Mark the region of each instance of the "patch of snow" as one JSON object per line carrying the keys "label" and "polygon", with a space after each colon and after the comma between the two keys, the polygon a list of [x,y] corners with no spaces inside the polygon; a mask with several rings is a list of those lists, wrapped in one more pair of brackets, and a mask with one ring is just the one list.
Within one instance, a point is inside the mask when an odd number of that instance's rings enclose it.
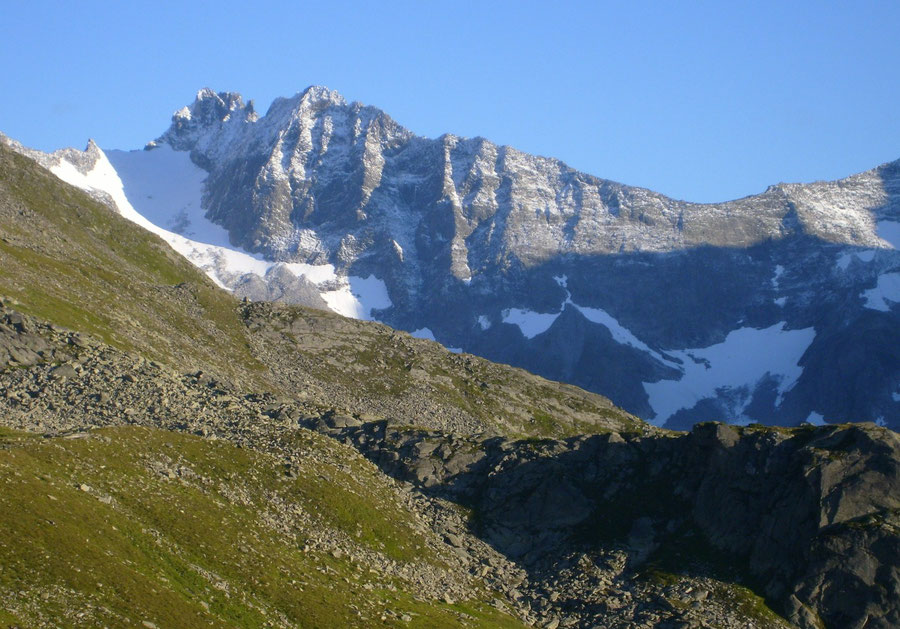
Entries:
{"label": "patch of snow", "polygon": [[846,271],[848,267],[854,256],[854,254],[850,253],[845,253],[838,257],[836,263],[836,267],[843,271]]}
{"label": "patch of snow", "polygon": [[488,330],[492,325],[490,320],[488,316],[484,315],[480,315],[477,320],[479,326],[482,331]]}
{"label": "patch of snow", "polygon": [[876,425],[880,426],[881,427],[886,427],[887,425],[885,421],[883,415],[875,420]]}
{"label": "patch of snow", "polygon": [[567,275],[564,274],[559,276],[554,276],[553,278],[559,286],[564,287],[562,288],[567,288],[567,285],[568,279]]}
{"label": "patch of snow", "polygon": [[[424,327],[411,332],[410,335],[416,338],[434,341],[439,343],[442,345],[435,337],[432,331],[428,328]],[[460,348],[444,346],[444,348],[453,353],[461,353],[464,351]]]}
{"label": "patch of snow", "polygon": [[865,263],[871,262],[875,257],[876,251],[873,249],[868,249],[864,250],[845,253],[838,257],[835,265],[842,271],[846,271],[854,258]]}
{"label": "patch of snow", "polygon": [[504,310],[502,314],[503,322],[517,325],[524,336],[530,339],[546,331],[553,323],[559,315],[559,313],[540,313],[528,310],[512,308]]}
{"label": "patch of snow", "polygon": [[648,353],[661,362],[668,362],[660,354],[653,350],[635,336],[626,328],[620,324],[617,320],[604,310],[597,308],[581,307],[570,300],[567,302],[575,307],[589,320],[604,326],[609,330],[613,338],[617,343],[622,344],[629,345],[635,348]]}
{"label": "patch of snow", "polygon": [[862,296],[865,300],[865,307],[871,309],[883,311],[890,311],[890,302],[900,302],[900,272],[884,273],[879,276],[875,287],[864,292]]}
{"label": "patch of snow", "polygon": [[[577,309],[590,321],[601,325],[607,328],[617,343],[631,346],[638,350],[646,352],[661,363],[671,363],[640,340],[632,333],[607,312],[599,308],[583,307],[572,301],[570,293],[566,289],[566,298],[559,313],[541,313],[524,309],[507,309],[502,312],[503,322],[518,325],[523,335],[530,339],[546,331],[555,321],[566,305],[571,305]],[[553,277],[555,281],[563,288],[567,288],[567,275]],[[486,317],[480,317],[479,322],[485,330],[482,320]]]}
{"label": "patch of snow", "polygon": [[401,246],[396,240],[392,240],[392,245],[396,254],[401,262],[404,260],[404,252]]}
{"label": "patch of snow", "polygon": [[426,327],[410,332],[410,335],[416,338],[437,341],[430,329]]}
{"label": "patch of snow", "polygon": [[175,151],[166,143],[151,150],[125,151],[112,150],[107,153],[108,158],[121,180],[125,195],[134,209],[153,224],[190,239],[219,247],[232,248],[227,230],[207,219],[201,205],[202,194],[207,172],[192,163],[189,152]]}
{"label": "patch of snow", "polygon": [[784,393],[794,385],[803,371],[798,362],[815,337],[814,329],[785,330],[783,322],[765,329],[742,328],[730,332],[723,342],[705,348],[687,349],[667,352],[684,361],[680,368],[683,374],[681,379],[642,383],[649,397],[649,403],[655,414],[653,424],[662,425],[679,410],[692,407],[701,400],[730,394],[740,399],[736,406],[737,414],[733,419],[738,420],[750,398],[749,394],[766,374],[778,380],[778,405]]}
{"label": "patch of snow", "polygon": [[887,242],[895,249],[900,249],[900,222],[884,220],[877,222],[877,233],[878,237]]}
{"label": "patch of snow", "polygon": [[892,399],[897,402],[900,402],[900,391],[898,391],[892,393]]}
{"label": "patch of snow", "polygon": [[811,412],[805,421],[807,423],[816,426],[822,426],[827,425],[824,419],[823,415],[815,412]]}
{"label": "patch of snow", "polygon": [[298,277],[304,277],[314,284],[320,284],[326,282],[333,281],[338,279],[334,266],[330,264],[320,265],[313,265],[302,263],[284,263],[285,267]]}
{"label": "patch of snow", "polygon": [[774,290],[778,290],[779,286],[780,278],[784,272],[784,267],[781,265],[777,265],[775,268],[773,277],[771,279],[771,283]]}
{"label": "patch of snow", "polygon": [[365,278],[348,276],[348,284],[338,289],[325,292],[321,294],[327,305],[334,311],[345,316],[362,320],[373,320],[372,310],[388,308],[392,306],[385,283],[372,275]]}
{"label": "patch of snow", "polygon": [[787,301],[787,297],[781,297],[774,300],[775,304],[781,307],[784,307]]}

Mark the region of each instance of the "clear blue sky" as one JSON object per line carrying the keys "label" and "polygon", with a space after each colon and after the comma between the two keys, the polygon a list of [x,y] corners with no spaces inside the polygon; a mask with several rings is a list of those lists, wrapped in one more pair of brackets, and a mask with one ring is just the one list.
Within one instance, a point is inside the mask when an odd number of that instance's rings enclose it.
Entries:
{"label": "clear blue sky", "polygon": [[838,178],[900,157],[900,2],[731,2],[424,2],[268,2],[264,0],[204,2],[71,2],[5,2],[0,17],[0,132],[42,150],[84,145],[91,136],[104,148],[138,148],[167,129],[172,111],[190,103],[199,87],[239,91],[263,113],[274,97],[291,95],[311,84],[324,84],[355,100],[380,107],[417,134],[435,137],[445,132],[486,138],[530,152],[555,157],[589,173],[689,200],[718,201],[755,193],[776,182]]}

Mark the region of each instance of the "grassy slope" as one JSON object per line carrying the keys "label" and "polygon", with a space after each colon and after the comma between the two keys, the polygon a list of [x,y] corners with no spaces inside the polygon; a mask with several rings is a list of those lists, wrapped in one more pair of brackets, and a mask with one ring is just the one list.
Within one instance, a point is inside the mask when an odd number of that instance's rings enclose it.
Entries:
{"label": "grassy slope", "polygon": [[[390,511],[378,491],[379,483],[321,483],[321,478],[348,474],[339,456],[293,478],[287,477],[275,457],[186,435],[142,428],[128,427],[99,430],[82,439],[45,439],[6,430],[0,433],[0,580],[0,625],[135,627],[148,620],[160,627],[375,626],[451,627],[463,624],[494,627],[522,626],[514,620],[480,603],[424,603],[414,599],[407,584],[396,581],[397,591],[388,590],[381,581],[373,590],[363,586],[374,577],[346,559],[303,549],[305,528],[320,522],[351,532],[361,527],[360,543],[378,546],[387,539],[383,554],[400,562],[419,552],[408,514]],[[314,514],[310,523],[279,531],[280,517],[261,517],[272,503]],[[321,451],[340,447],[317,435],[304,433],[305,446]],[[158,470],[163,460],[178,470],[174,479]],[[409,623],[399,619],[404,613],[413,618]]]}
{"label": "grassy slope", "polygon": [[151,359],[175,365],[204,367],[239,380],[261,381],[262,366],[250,355],[241,321],[235,313],[235,299],[214,286],[211,281],[156,236],[118,216],[80,190],[67,185],[29,159],[0,144],[0,293],[15,300],[19,309],[65,327],[92,334],[121,349],[138,352]]}

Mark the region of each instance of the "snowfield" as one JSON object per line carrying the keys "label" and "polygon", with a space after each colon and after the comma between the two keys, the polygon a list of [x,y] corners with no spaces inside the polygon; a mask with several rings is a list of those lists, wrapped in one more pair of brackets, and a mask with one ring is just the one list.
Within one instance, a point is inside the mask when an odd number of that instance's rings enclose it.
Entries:
{"label": "snowfield", "polygon": [[887,242],[895,249],[900,249],[900,222],[884,220],[877,222],[877,233],[878,237]]}
{"label": "snowfield", "polygon": [[330,309],[344,316],[368,320],[374,319],[373,310],[385,309],[392,306],[385,283],[376,277],[340,277],[332,264],[318,265],[272,262],[233,246],[225,229],[208,220],[202,207],[202,196],[206,173],[192,162],[188,153],[174,150],[169,145],[161,145],[151,150],[104,152],[98,148],[97,160],[88,172],[82,173],[70,162],[62,159],[50,170],[60,179],[85,190],[105,193],[111,197],[121,215],[164,239],[174,249],[202,270],[219,286],[230,290],[245,274],[253,274],[263,278],[276,265],[282,266],[298,277],[302,277],[321,288],[320,294]]}
{"label": "snowfield", "polygon": [[373,310],[388,308],[392,306],[385,283],[371,275],[369,277],[363,278],[351,276],[347,278],[349,284],[337,290],[320,293],[322,297],[333,311],[351,318],[366,320],[374,320]]}
{"label": "snowfield", "polygon": [[684,375],[679,379],[645,382],[643,386],[649,397],[649,402],[655,414],[652,423],[661,426],[681,409],[689,409],[703,399],[720,397],[723,393],[734,402],[731,411],[735,421],[751,421],[742,414],[752,398],[753,391],[763,378],[770,376],[778,382],[778,405],[783,395],[796,383],[802,372],[798,362],[815,337],[814,329],[785,330],[783,322],[764,329],[742,328],[729,333],[723,342],[705,348],[687,349],[667,352],[683,361],[680,367]]}
{"label": "snowfield", "polygon": [[513,308],[502,311],[502,318],[503,322],[518,326],[523,335],[527,338],[531,339],[549,329],[558,317],[560,313],[539,313],[534,311],[522,309]]}
{"label": "snowfield", "polygon": [[871,309],[883,311],[889,311],[891,304],[900,302],[900,272],[884,273],[879,276],[875,287],[864,292],[862,296],[865,300],[865,306]]}

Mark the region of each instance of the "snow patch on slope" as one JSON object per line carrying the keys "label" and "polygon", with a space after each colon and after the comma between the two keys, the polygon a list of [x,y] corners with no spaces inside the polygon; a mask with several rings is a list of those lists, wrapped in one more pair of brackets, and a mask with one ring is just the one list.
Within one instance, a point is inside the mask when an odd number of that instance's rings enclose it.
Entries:
{"label": "snow patch on slope", "polygon": [[865,249],[867,250],[856,251],[849,253],[845,253],[838,257],[835,265],[842,271],[846,271],[854,258],[862,262],[868,263],[875,259],[875,250],[871,249]]}
{"label": "snow patch on slope", "polygon": [[539,313],[534,311],[515,308],[503,310],[502,315],[503,322],[518,326],[525,337],[531,339],[549,329],[559,315],[559,313]]}
{"label": "snow patch on slope", "polygon": [[767,374],[778,381],[778,405],[783,395],[796,383],[802,372],[798,362],[816,335],[813,328],[794,330],[784,330],[785,322],[764,329],[742,328],[729,333],[723,342],[705,348],[687,349],[667,352],[683,361],[681,368],[683,375],[680,379],[643,383],[655,415],[653,423],[661,426],[679,410],[692,408],[699,401],[709,398],[716,398],[731,392],[739,393],[743,388],[743,394],[738,396],[742,401],[736,405],[734,421],[749,420],[741,415],[751,399],[753,390]]}
{"label": "snow patch on slope", "polygon": [[771,279],[771,285],[774,290],[779,290],[780,279],[783,274],[785,269],[782,265],[776,265],[773,276]]}
{"label": "snow patch on slope", "polygon": [[85,190],[102,192],[110,196],[121,215],[157,235],[204,272],[219,286],[230,290],[245,274],[253,274],[263,278],[275,265],[282,265],[297,277],[303,277],[320,287],[322,297],[331,309],[345,316],[360,319],[372,319],[372,310],[388,308],[392,305],[384,282],[372,276],[366,278],[338,276],[334,265],[270,262],[232,246],[226,230],[208,220],[201,206],[202,194],[206,173],[190,161],[189,153],[176,151],[166,145],[147,151],[110,151],[111,160],[101,149],[92,168],[84,174],[71,163],[62,158],[51,170],[60,179]]}
{"label": "snow patch on slope", "polygon": [[881,311],[889,311],[891,303],[900,302],[900,272],[884,273],[879,276],[875,287],[864,292],[862,295],[865,300],[865,307],[868,308]]}
{"label": "snow patch on slope", "polygon": [[641,341],[632,333],[607,312],[598,308],[592,308],[579,306],[570,300],[566,301],[576,308],[590,321],[600,324],[607,328],[616,342],[624,345],[628,345],[645,352],[649,354],[661,362],[669,362],[658,353]]}
{"label": "snow patch on slope", "polygon": [[302,276],[314,284],[321,284],[327,282],[337,281],[339,279],[334,266],[330,264],[318,265],[312,265],[304,263],[284,263],[285,267],[298,277]]}
{"label": "snow patch on slope", "polygon": [[900,222],[884,220],[877,222],[877,233],[878,237],[887,242],[895,249],[900,249]]}
{"label": "snow patch on slope", "polygon": [[629,330],[605,310],[598,308],[580,306],[573,301],[567,287],[567,276],[563,275],[552,278],[558,285],[566,290],[566,297],[559,312],[551,313],[539,313],[534,311],[522,309],[507,309],[502,312],[503,322],[518,325],[523,335],[530,339],[544,332],[551,327],[567,305],[574,307],[587,319],[592,322],[606,327],[615,342],[624,345],[628,345],[640,351],[648,353],[659,362],[671,364],[671,362],[642,342]]}
{"label": "snow patch on slope", "polygon": [[815,412],[811,412],[805,421],[807,423],[816,426],[822,426],[826,425],[823,415]]}
{"label": "snow patch on slope", "polygon": [[388,295],[386,284],[381,280],[372,275],[365,278],[351,276],[347,278],[348,284],[338,289],[321,293],[322,297],[333,311],[348,317],[364,320],[374,320],[372,311],[391,307],[392,303]]}
{"label": "snow patch on slope", "polygon": [[434,335],[430,328],[424,327],[410,332],[410,335],[416,338],[434,341],[436,342]]}
{"label": "snow patch on slope", "polygon": [[204,183],[207,173],[192,162],[188,153],[175,151],[168,145],[162,145],[152,150],[136,151],[125,151],[111,150],[106,155],[119,176],[130,204],[145,218],[154,224],[192,240],[220,247],[231,248],[227,230],[207,219],[201,206]]}
{"label": "snow patch on slope", "polygon": [[[444,344],[437,340],[430,328],[424,327],[410,332],[410,335],[415,338],[434,341],[442,345]],[[444,348],[453,353],[462,353],[462,348],[450,347],[444,345]]]}

